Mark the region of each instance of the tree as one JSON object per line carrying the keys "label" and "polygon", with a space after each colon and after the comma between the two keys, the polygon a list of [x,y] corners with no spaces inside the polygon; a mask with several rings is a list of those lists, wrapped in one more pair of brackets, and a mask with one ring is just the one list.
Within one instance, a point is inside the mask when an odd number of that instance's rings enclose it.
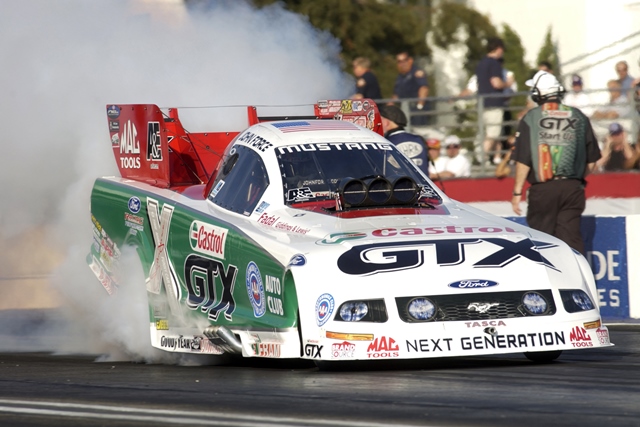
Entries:
{"label": "tree", "polygon": [[[520,38],[516,32],[508,24],[503,24],[503,29],[501,35],[506,48],[504,55],[504,68],[508,70],[513,71],[518,85],[518,91],[523,91],[527,90],[525,82],[530,76],[530,66],[525,60],[525,51]],[[512,99],[512,105],[523,105],[527,102],[525,95]]]}
{"label": "tree", "polygon": [[561,76],[560,61],[558,54],[558,47],[557,42],[554,42],[552,36],[552,29],[549,25],[545,38],[544,42],[539,52],[537,57],[537,61],[536,65],[543,61],[547,61],[552,65],[553,73],[557,76]]}
{"label": "tree", "polygon": [[396,74],[395,54],[406,49],[416,58],[429,55],[430,51],[426,43],[425,36],[429,28],[431,9],[422,5],[423,1],[413,1],[403,5],[388,3],[380,3],[374,0],[253,0],[254,6],[261,8],[279,2],[288,10],[307,16],[311,24],[316,28],[327,31],[339,40],[342,46],[342,55],[345,71],[351,72],[351,63],[356,57],[365,56],[371,60],[372,68],[377,76],[384,96],[391,97]]}

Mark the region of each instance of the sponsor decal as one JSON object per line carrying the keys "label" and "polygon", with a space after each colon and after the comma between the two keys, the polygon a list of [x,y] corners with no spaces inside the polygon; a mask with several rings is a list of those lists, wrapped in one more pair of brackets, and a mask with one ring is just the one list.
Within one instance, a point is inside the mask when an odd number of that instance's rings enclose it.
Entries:
{"label": "sponsor decal", "polygon": [[288,266],[295,266],[300,267],[306,265],[307,259],[306,261],[306,257],[302,254],[295,254],[290,260],[288,264]]}
{"label": "sponsor decal", "polygon": [[593,344],[591,338],[587,332],[583,327],[577,326],[572,329],[569,336],[570,340],[573,347],[593,347]]}
{"label": "sponsor decal", "polygon": [[155,324],[156,330],[169,330],[169,327],[168,320],[164,319],[158,319],[160,320],[156,320]]}
{"label": "sponsor decal", "polygon": [[484,321],[477,321],[465,322],[465,324],[468,328],[479,327],[487,327],[494,326],[492,327],[501,326],[506,326],[505,322],[501,320],[486,320]]}
{"label": "sponsor decal", "polygon": [[487,256],[474,263],[472,267],[481,268],[489,267],[501,268],[520,258],[524,258],[552,269],[559,271],[553,264],[541,255],[540,250],[555,247],[555,244],[539,241],[533,241],[526,238],[516,242],[501,238],[470,238],[466,239],[427,240],[378,243],[354,246],[342,254],[338,259],[337,264],[340,270],[347,274],[356,275],[368,275],[383,272],[404,270],[417,268],[424,263],[424,253],[427,247],[434,247],[436,254],[436,263],[440,266],[453,266],[465,263],[465,246],[481,244],[486,247]]}
{"label": "sponsor decal", "polygon": [[330,355],[332,359],[345,359],[354,358],[355,353],[356,345],[347,341],[343,341],[345,342],[333,344],[331,348],[331,353]]}
{"label": "sponsor decal", "polygon": [[139,231],[143,231],[144,229],[143,224],[144,218],[142,217],[125,212],[124,214],[125,226],[131,229]]}
{"label": "sponsor decal", "polygon": [[192,249],[197,252],[217,258],[224,259],[225,257],[225,246],[228,229],[199,221],[193,221],[190,227],[190,244]]}
{"label": "sponsor decal", "polygon": [[131,213],[136,214],[140,212],[141,208],[141,202],[139,198],[135,196],[133,196],[129,199],[128,204],[128,208]]}
{"label": "sponsor decal", "polygon": [[153,260],[149,274],[149,280],[147,283],[147,290],[155,294],[159,293],[163,282],[167,294],[170,307],[173,314],[178,315],[181,311],[179,302],[182,296],[182,290],[178,283],[177,275],[168,255],[167,248],[167,244],[172,215],[175,208],[165,202],[160,213],[158,200],[147,197],[147,212],[155,246]]}
{"label": "sponsor decal", "polygon": [[468,280],[463,280],[450,283],[448,286],[449,287],[461,289],[468,289],[485,288],[499,285],[498,282],[488,280],[476,279],[470,279]]}
{"label": "sponsor decal", "polygon": [[261,276],[258,266],[255,262],[251,261],[247,266],[246,275],[246,286],[249,299],[253,308],[254,316],[257,318],[262,317],[266,311],[265,294]]}
{"label": "sponsor decal", "polygon": [[119,146],[120,142],[119,134],[115,133],[111,136],[111,141],[112,145],[114,145]]}
{"label": "sponsor decal", "polygon": [[112,119],[116,119],[119,117],[121,109],[116,105],[111,105],[107,107],[107,116]]}
{"label": "sponsor decal", "polygon": [[[362,112],[363,110],[363,105],[362,101],[354,101],[356,100],[352,101],[352,108],[354,112]],[[362,80],[364,80],[363,78]]]}
{"label": "sponsor decal", "polygon": [[222,354],[223,350],[211,342],[208,338],[201,336],[188,336],[181,335],[177,336],[162,336],[160,340],[160,347],[170,350],[187,350],[191,352],[213,354]]}
{"label": "sponsor decal", "polygon": [[219,192],[222,188],[224,186],[225,182],[224,180],[220,180],[215,186],[211,192],[211,197],[215,197]]}
{"label": "sponsor decal", "polygon": [[120,131],[120,125],[119,121],[115,120],[117,121],[110,120],[109,123],[109,131],[112,132],[116,132]]}
{"label": "sponsor decal", "polygon": [[309,357],[316,358],[321,358],[321,352],[323,348],[323,346],[322,345],[312,344],[306,344],[304,350],[305,355]]}
{"label": "sponsor decal", "polygon": [[[120,137],[120,167],[125,169],[134,168],[140,168],[140,160],[139,156],[140,152],[140,144],[137,138],[137,130],[134,124],[129,119],[124,127]],[[124,156],[128,154],[133,154],[137,156]]]}
{"label": "sponsor decal", "polygon": [[368,358],[386,358],[399,357],[399,347],[395,340],[390,337],[383,336],[378,338],[375,338],[373,342],[368,346],[367,353]]}
{"label": "sponsor decal", "polygon": [[309,232],[311,230],[308,228],[303,228],[299,226],[295,225],[292,225],[282,221],[280,221],[273,227],[279,230],[284,231],[292,233],[301,234],[303,235]]}
{"label": "sponsor decal", "polygon": [[442,339],[434,339],[406,340],[407,352],[436,352],[451,351],[451,342],[454,340],[450,338],[444,338]]}
{"label": "sponsor decal", "polygon": [[349,232],[345,233],[334,233],[330,234],[323,239],[315,243],[326,245],[340,244],[345,241],[360,239],[366,237],[367,235],[366,233],[358,232]]}
{"label": "sponsor decal", "polygon": [[477,226],[458,226],[451,225],[447,226],[438,226],[418,228],[385,228],[374,230],[371,234],[375,237],[415,236],[438,234],[456,234],[485,233],[489,234],[506,233],[517,233],[517,231],[509,227]]}
{"label": "sponsor decal", "polygon": [[261,357],[279,358],[281,355],[281,343],[255,343],[257,344],[252,344],[252,346],[256,356]]}
{"label": "sponsor decal", "polygon": [[246,132],[238,138],[238,141],[242,142],[251,147],[261,152],[265,152],[265,151],[274,145],[268,141],[260,136],[257,135],[251,132]]}
{"label": "sponsor decal", "polygon": [[270,313],[282,316],[284,312],[282,300],[278,297],[282,295],[282,290],[280,280],[279,278],[273,276],[265,275],[265,291],[271,295],[267,295],[267,307]]}
{"label": "sponsor decal", "polygon": [[263,200],[258,206],[255,211],[255,212],[260,213],[262,213],[271,205]]}
{"label": "sponsor decal", "polygon": [[601,328],[599,328],[595,330],[599,341],[601,345],[610,345],[610,339],[609,334],[607,329]]}
{"label": "sponsor decal", "polygon": [[[341,151],[364,150],[392,150],[391,143],[313,143],[301,144],[279,147],[276,149],[279,154],[314,151]],[[345,121],[333,120],[326,122],[339,124],[341,123],[353,130],[358,130],[357,126]]]}
{"label": "sponsor decal", "polygon": [[501,304],[499,303],[489,303],[473,302],[468,305],[467,309],[472,312],[482,313],[486,313],[493,307],[498,306]]}
{"label": "sponsor decal", "polygon": [[464,337],[460,339],[461,348],[464,350],[476,350],[514,348],[525,348],[530,349],[565,344],[565,337],[564,332],[543,332],[539,333],[516,334],[502,335],[488,335],[472,337]]}
{"label": "sponsor decal", "polygon": [[163,159],[161,147],[160,126],[159,122],[148,122],[147,143],[146,161],[162,161]]}
{"label": "sponsor decal", "polygon": [[[186,258],[184,273],[186,286],[188,294],[186,301],[187,307],[192,310],[199,310],[204,313],[208,313],[209,320],[217,321],[220,312],[224,310],[224,317],[231,322],[236,305],[233,295],[237,273],[237,267],[229,264],[226,269],[224,264],[219,260],[207,258],[196,254],[191,254]],[[219,293],[219,282],[222,289]]]}
{"label": "sponsor decal", "polygon": [[92,259],[89,265],[90,268],[103,286],[109,295],[113,295],[117,290],[117,286],[111,279],[109,275],[101,265],[96,257],[92,255]]}
{"label": "sponsor decal", "polygon": [[341,103],[341,107],[340,112],[344,114],[349,114],[353,112],[352,103],[352,101],[350,100],[342,100]]}
{"label": "sponsor decal", "polygon": [[316,318],[316,322],[319,327],[323,326],[329,320],[331,315],[333,312],[335,304],[334,298],[330,294],[326,293],[320,296],[317,301],[315,306]]}
{"label": "sponsor decal", "polygon": [[565,118],[572,117],[572,111],[570,110],[544,110],[540,113],[542,113],[542,117],[548,117]]}
{"label": "sponsor decal", "polygon": [[257,220],[258,223],[263,225],[272,226],[273,226],[280,217],[276,217],[275,215],[270,215],[266,212],[264,212]]}
{"label": "sponsor decal", "polygon": [[286,198],[288,202],[297,202],[306,201],[314,197],[313,193],[309,187],[301,187],[303,188],[298,188],[288,189]]}
{"label": "sponsor decal", "polygon": [[539,144],[549,144],[553,146],[553,150],[557,150],[557,146],[567,145],[575,139],[576,135],[576,125],[578,121],[578,118],[562,117],[555,117],[543,116],[538,123],[541,130],[538,131]]}

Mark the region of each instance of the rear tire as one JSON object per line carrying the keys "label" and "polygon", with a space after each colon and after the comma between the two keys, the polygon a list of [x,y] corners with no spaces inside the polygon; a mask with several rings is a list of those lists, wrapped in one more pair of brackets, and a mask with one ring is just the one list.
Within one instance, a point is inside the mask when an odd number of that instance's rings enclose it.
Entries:
{"label": "rear tire", "polygon": [[554,351],[532,352],[525,352],[524,355],[531,361],[535,363],[550,363],[559,358],[562,353],[562,350],[558,350]]}

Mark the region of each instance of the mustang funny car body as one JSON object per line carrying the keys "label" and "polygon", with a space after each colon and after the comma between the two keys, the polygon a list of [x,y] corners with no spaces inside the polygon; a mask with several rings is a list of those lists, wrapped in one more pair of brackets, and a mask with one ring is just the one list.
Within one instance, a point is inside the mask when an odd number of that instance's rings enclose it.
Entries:
{"label": "mustang funny car body", "polygon": [[94,241],[87,261],[109,295],[122,286],[118,265],[124,246],[135,246],[145,276],[149,307],[151,345],[166,351],[205,354],[231,353],[246,357],[303,358],[326,361],[398,359],[522,353],[533,360],[553,360],[564,350],[610,346],[608,330],[601,322],[594,279],[586,259],[558,239],[449,199],[381,134],[380,117],[373,101],[319,101],[310,117],[259,117],[255,108],[247,107],[249,127],[241,132],[188,133],[182,126],[176,109],[164,111],[153,105],[109,105],[107,111],[111,142],[121,176],[96,179],[91,198]]}

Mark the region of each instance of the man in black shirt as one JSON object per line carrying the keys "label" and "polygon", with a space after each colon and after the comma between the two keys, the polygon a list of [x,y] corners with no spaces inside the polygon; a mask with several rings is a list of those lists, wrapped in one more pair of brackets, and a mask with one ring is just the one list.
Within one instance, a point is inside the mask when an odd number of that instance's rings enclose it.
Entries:
{"label": "man in black shirt", "polygon": [[[478,95],[495,95],[502,94],[505,88],[509,87],[512,82],[508,82],[504,80],[504,74],[502,64],[500,60],[503,56],[505,48],[502,39],[498,38],[489,38],[487,41],[487,54],[479,63],[476,68],[476,73],[478,84]],[[485,139],[483,143],[482,151],[483,155],[479,155],[480,147],[476,146],[476,155],[480,161],[486,161],[490,151],[493,151],[498,144],[502,128],[504,101],[505,103],[505,97],[488,96],[483,98],[484,102],[484,108],[482,118],[485,128]]]}
{"label": "man in black shirt", "polygon": [[355,99],[369,98],[370,99],[377,100],[382,98],[380,87],[377,78],[370,69],[370,62],[369,58],[359,57],[353,60],[353,71],[356,78],[356,93],[354,96]]}

